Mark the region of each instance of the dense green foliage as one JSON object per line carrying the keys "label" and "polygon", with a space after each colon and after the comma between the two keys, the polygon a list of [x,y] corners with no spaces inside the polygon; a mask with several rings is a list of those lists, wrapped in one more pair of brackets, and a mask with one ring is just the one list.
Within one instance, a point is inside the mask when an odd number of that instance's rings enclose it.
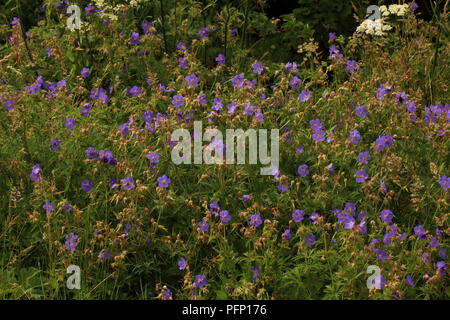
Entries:
{"label": "dense green foliage", "polygon": [[[65,6],[58,1],[46,0],[37,24],[26,31],[19,17],[20,2],[8,1],[0,30],[0,142],[0,299],[292,299],[448,299],[450,295],[448,273],[450,128],[448,10],[436,11],[432,21],[424,21],[411,8],[388,19],[391,29],[380,36],[354,31],[363,22],[366,2],[324,1],[304,1],[304,5],[278,19],[266,16],[266,0],[228,1],[111,1],[93,2],[103,12],[84,10],[89,1],[76,2],[82,7],[82,30],[68,30]],[[280,129],[280,169],[271,176],[260,175],[260,165],[175,165],[171,159],[171,133],[180,127],[193,131],[193,120],[202,121],[204,128]],[[68,290],[66,269],[71,264],[81,268],[81,290]],[[369,290],[366,285],[368,265],[380,267],[382,288]],[[207,37],[198,32],[203,28],[209,29]],[[178,106],[175,96],[185,98]],[[227,58],[221,65],[219,53]],[[327,32],[337,30],[337,38]],[[224,210],[232,217],[226,221]],[[166,175],[171,183],[160,180]]]}

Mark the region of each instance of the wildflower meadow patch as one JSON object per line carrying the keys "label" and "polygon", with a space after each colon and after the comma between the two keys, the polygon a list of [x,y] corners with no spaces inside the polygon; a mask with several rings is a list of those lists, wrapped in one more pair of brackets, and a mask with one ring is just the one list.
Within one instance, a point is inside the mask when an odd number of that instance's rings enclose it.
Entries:
{"label": "wildflower meadow patch", "polygon": [[387,4],[342,1],[354,29],[343,34],[300,18],[304,6],[270,19],[271,1],[124,0],[62,1],[30,1],[37,4],[26,12],[23,2],[3,4],[0,25],[0,299],[280,300],[292,299],[450,299],[449,257],[450,187],[450,78],[449,5],[437,2],[429,18],[422,17],[420,2]]}

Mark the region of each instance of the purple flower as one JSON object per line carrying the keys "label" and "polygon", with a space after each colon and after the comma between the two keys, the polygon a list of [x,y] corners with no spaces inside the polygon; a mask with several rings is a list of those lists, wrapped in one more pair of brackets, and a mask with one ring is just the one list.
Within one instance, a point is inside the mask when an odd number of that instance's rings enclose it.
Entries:
{"label": "purple flower", "polygon": [[218,203],[217,202],[214,202],[210,203],[210,211],[215,215],[217,215],[219,213],[220,209],[220,207]]}
{"label": "purple flower", "polygon": [[284,182],[279,181],[277,185],[277,189],[280,191],[284,193],[285,191],[286,193],[289,188],[289,186],[288,182],[284,181]]}
{"label": "purple flower", "polygon": [[386,136],[381,136],[376,139],[375,144],[375,148],[377,152],[381,152],[382,151],[387,147],[391,146],[394,142],[393,138],[389,135],[384,135]]}
{"label": "purple flower", "polygon": [[99,257],[101,261],[106,260],[108,260],[110,258],[110,254],[109,250],[102,249],[99,254]]}
{"label": "purple flower", "polygon": [[93,187],[93,183],[86,179],[87,180],[84,180],[81,184],[81,188],[85,191],[90,191]]}
{"label": "purple flower", "polygon": [[76,120],[73,118],[67,118],[66,120],[65,127],[70,130],[72,130],[75,126],[76,124]]}
{"label": "purple flower", "polygon": [[95,100],[102,100],[103,104],[105,104],[105,105],[109,103],[109,98],[108,98],[106,90],[102,88],[98,89],[92,89],[90,93],[90,98],[91,98]]}
{"label": "purple flower", "polygon": [[436,237],[433,237],[430,242],[430,244],[429,244],[431,248],[435,248],[434,249],[438,247],[439,243],[439,242]]}
{"label": "purple flower", "polygon": [[294,76],[290,81],[290,86],[294,89],[298,89],[300,88],[301,80],[302,79],[300,79],[296,76]]}
{"label": "purple flower", "polygon": [[209,225],[205,220],[204,222],[203,220],[199,222],[198,225],[201,231],[206,232],[209,230]]}
{"label": "purple flower", "polygon": [[308,165],[304,164],[298,167],[297,174],[301,176],[301,177],[305,177],[309,174]]}
{"label": "purple flower", "polygon": [[297,223],[302,221],[303,220],[306,213],[306,212],[302,210],[297,209],[292,212],[293,221]]}
{"label": "purple flower", "polygon": [[383,180],[380,180],[380,186],[383,192],[386,193],[388,191],[385,183]]}
{"label": "purple flower", "polygon": [[90,69],[85,67],[81,69],[80,74],[83,78],[85,78],[89,77],[90,73]]}
{"label": "purple flower", "polygon": [[178,64],[180,68],[185,69],[189,66],[188,59],[184,57],[180,57],[178,60]]}
{"label": "purple flower", "polygon": [[187,266],[187,263],[184,257],[181,257],[178,261],[179,270],[185,270]]}
{"label": "purple flower", "polygon": [[98,157],[98,152],[95,148],[91,147],[89,147],[89,148],[85,150],[86,157],[92,159],[94,159]]}
{"label": "purple flower", "polygon": [[130,88],[128,88],[127,92],[127,96],[130,97],[138,97],[141,93],[142,90],[141,89],[139,86],[134,86]]}
{"label": "purple flower", "polygon": [[242,87],[244,80],[244,73],[240,73],[242,74],[237,75],[231,79],[231,80],[233,87]]}
{"label": "purple flower", "polygon": [[254,214],[256,215],[251,215],[250,218],[250,225],[255,226],[253,227],[257,227],[260,226],[263,222],[261,216],[258,214]]}
{"label": "purple flower", "polygon": [[337,45],[331,45],[329,49],[329,54],[330,54],[329,58],[333,60],[339,61],[343,59],[343,55],[341,54],[339,50],[336,46]]}
{"label": "purple flower", "polygon": [[425,239],[426,237],[426,231],[422,225],[419,225],[414,227],[414,231],[415,235],[421,239]]}
{"label": "purple flower", "polygon": [[331,32],[328,34],[329,40],[329,42],[332,42],[337,39],[337,36],[335,32]]}
{"label": "purple flower", "polygon": [[19,26],[20,24],[20,18],[16,17],[13,17],[13,18],[10,24],[12,26]]}
{"label": "purple flower", "polygon": [[244,104],[244,111],[246,115],[250,116],[252,115],[254,110],[254,106],[251,105],[250,102],[248,102]]}
{"label": "purple flower", "polygon": [[285,68],[286,72],[292,72],[296,74],[298,73],[298,68],[296,63],[294,62],[288,62],[287,64],[286,62]]}
{"label": "purple flower", "polygon": [[257,279],[260,275],[260,271],[258,266],[251,266],[252,276],[253,279]]}
{"label": "purple flower", "polygon": [[227,105],[228,111],[229,114],[233,114],[235,111],[237,107],[237,105],[233,100],[231,103]]}
{"label": "purple flower", "polygon": [[442,275],[446,274],[447,269],[448,269],[447,265],[445,261],[440,261],[436,263],[437,271],[438,273]]}
{"label": "purple flower", "polygon": [[260,75],[263,72],[264,68],[264,67],[261,62],[257,62],[252,65],[253,73]]}
{"label": "purple flower", "polygon": [[243,197],[242,197],[244,202],[248,201],[250,198],[248,195],[243,195]]}
{"label": "purple flower", "polygon": [[150,153],[146,155],[147,159],[151,162],[149,163],[157,164],[159,161],[160,155],[156,152],[150,152]]}
{"label": "purple flower", "polygon": [[411,287],[415,286],[414,285],[414,283],[411,276],[410,275],[406,275],[405,279],[407,284]]}
{"label": "purple flower", "polygon": [[318,130],[317,132],[316,130],[312,136],[313,140],[317,142],[321,142],[325,140],[326,134],[326,132],[322,130]]}
{"label": "purple flower", "polygon": [[158,186],[158,187],[163,188],[167,188],[169,185],[171,181],[166,175],[162,175],[164,176],[161,176],[157,178]]}
{"label": "purple flower", "polygon": [[132,33],[129,40],[132,45],[136,45],[140,43],[140,37],[139,33],[135,32],[132,32]]}
{"label": "purple flower", "polygon": [[226,57],[222,54],[217,54],[219,55],[215,58],[215,62],[216,61],[218,65],[225,65],[226,61]]}
{"label": "purple flower", "polygon": [[40,91],[44,83],[43,78],[42,76],[38,76],[36,80],[31,86],[27,86],[24,88],[28,94],[34,94]]}
{"label": "purple flower", "polygon": [[72,211],[72,206],[68,203],[65,204],[66,210],[68,213]]}
{"label": "purple flower", "polygon": [[152,27],[152,22],[145,20],[141,23],[141,27],[145,35],[150,35],[149,29]]}
{"label": "purple flower", "polygon": [[143,117],[142,117],[145,122],[152,122],[154,117],[154,114],[150,111],[146,111],[143,113]]}
{"label": "purple flower", "polygon": [[307,234],[305,238],[305,242],[307,247],[311,247],[315,245],[316,243],[316,237],[312,234]]}
{"label": "purple flower", "polygon": [[448,190],[450,187],[450,177],[448,177],[444,175],[445,176],[440,177],[439,182],[439,183],[443,190]]}
{"label": "purple flower", "polygon": [[389,94],[392,89],[393,88],[389,85],[387,84],[381,84],[377,90],[377,94],[376,95],[377,99],[381,101],[383,98],[383,96]]}
{"label": "purple flower", "polygon": [[68,8],[69,2],[68,0],[63,0],[65,1],[61,1],[56,4],[56,7],[59,9],[65,9],[67,6]]}
{"label": "purple flower", "polygon": [[425,252],[422,254],[422,259],[424,262],[425,263],[429,263],[430,261],[428,254]]}
{"label": "purple flower", "polygon": [[305,102],[309,100],[310,98],[310,92],[305,90],[302,90],[300,94],[299,93],[298,97],[300,101],[301,102]]}
{"label": "purple flower", "polygon": [[118,184],[118,183],[117,179],[113,178],[112,177],[109,181],[109,183],[111,187],[112,190],[113,188],[113,190],[117,188]]}
{"label": "purple flower", "polygon": [[91,15],[97,11],[97,9],[94,5],[90,4],[88,4],[85,8],[85,10],[87,15]]}
{"label": "purple flower", "polygon": [[406,106],[407,111],[410,113],[415,113],[417,109],[415,105],[415,102],[411,100],[407,102],[405,108]]}
{"label": "purple flower", "polygon": [[320,119],[313,119],[315,120],[310,120],[310,127],[314,132],[315,130],[315,132],[323,129],[323,124]]}
{"label": "purple flower", "polygon": [[6,110],[9,111],[13,110],[15,105],[15,102],[12,100],[6,100],[4,104]]}
{"label": "purple flower", "polygon": [[353,216],[349,214],[343,213],[345,212],[341,212],[337,215],[338,219],[338,222],[343,224],[345,229],[353,229],[354,226],[356,222]]}
{"label": "purple flower", "polygon": [[193,283],[196,288],[201,288],[207,284],[207,280],[205,275],[201,274],[195,276],[195,279]]}
{"label": "purple flower", "polygon": [[219,212],[220,220],[221,221],[224,223],[228,223],[231,219],[231,216],[227,210],[224,210]]}
{"label": "purple flower", "polygon": [[65,240],[66,250],[71,251],[75,251],[77,247],[77,243],[78,235],[77,235],[73,233],[68,234],[70,235],[66,235]]}
{"label": "purple flower", "polygon": [[126,136],[128,133],[130,128],[129,127],[129,122],[122,124],[118,127],[118,129],[121,133],[122,135]]}
{"label": "purple flower", "polygon": [[60,140],[59,140],[55,138],[56,139],[53,139],[50,143],[50,147],[51,145],[52,150],[57,150],[59,148],[60,144]]}
{"label": "purple flower", "polygon": [[170,289],[165,289],[162,295],[162,299],[165,300],[171,300],[173,295]]}
{"label": "purple flower", "polygon": [[366,106],[358,106],[360,107],[356,108],[355,112],[357,116],[362,118],[366,118],[367,114],[368,114],[368,110],[364,107]]}
{"label": "purple flower", "polygon": [[361,137],[357,129],[353,130],[352,130],[349,135],[350,137],[350,141],[355,144],[358,144]]}
{"label": "purple flower", "polygon": [[133,178],[129,176],[121,180],[121,182],[123,189],[128,190],[132,189],[135,186]]}
{"label": "purple flower", "polygon": [[343,211],[352,215],[353,216],[355,216],[356,210],[357,208],[355,204],[351,202],[347,202],[344,206],[344,207]]}
{"label": "purple flower", "polygon": [[231,29],[230,32],[230,36],[233,37],[237,36],[238,32],[238,30],[236,29]]}
{"label": "purple flower", "polygon": [[41,168],[39,164],[37,164],[33,166],[30,174],[29,177],[32,181],[36,182],[40,180],[41,178],[42,172]]}
{"label": "purple flower", "polygon": [[86,117],[90,116],[90,114],[91,108],[90,103],[85,103],[83,107],[82,109],[81,107],[80,114]]}
{"label": "purple flower", "polygon": [[209,34],[210,30],[205,27],[203,27],[199,29],[198,33],[201,39],[206,38],[210,35]]}
{"label": "purple flower", "polygon": [[187,46],[185,42],[179,42],[177,45],[177,49],[183,52],[187,50]]}
{"label": "purple flower", "polygon": [[356,182],[360,183],[364,183],[367,178],[368,178],[368,174],[367,173],[364,169],[361,169],[356,171],[355,176]]}
{"label": "purple flower", "polygon": [[48,214],[54,211],[55,211],[54,206],[54,202],[50,201],[46,201],[44,205],[42,207],[46,212]]}
{"label": "purple flower", "polygon": [[360,152],[358,156],[358,160],[359,162],[364,164],[368,164],[368,161],[372,160],[371,159],[370,154],[369,156],[369,152]]}
{"label": "purple flower", "polygon": [[375,276],[372,281],[373,281],[374,288],[378,289],[379,290],[384,288],[386,284],[386,281],[383,275],[380,274],[380,275]]}
{"label": "purple flower", "polygon": [[287,229],[283,232],[282,237],[285,240],[289,240],[291,237],[291,233],[290,229]]}
{"label": "purple flower", "polygon": [[199,78],[194,74],[191,74],[185,77],[185,81],[188,85],[189,86],[193,87],[197,87],[199,82]]}
{"label": "purple flower", "polygon": [[316,224],[320,217],[321,217],[319,213],[315,212],[312,212],[308,219],[311,223]]}
{"label": "purple flower", "polygon": [[300,145],[296,148],[296,153],[302,153],[304,150],[304,146]]}
{"label": "purple flower", "polygon": [[347,62],[346,60],[346,67],[345,69],[350,72],[352,73],[356,71],[358,68],[356,61],[352,60],[348,60]]}
{"label": "purple flower", "polygon": [[174,107],[180,107],[184,105],[184,97],[180,95],[174,95],[172,101],[172,105],[174,105]]}
{"label": "purple flower", "polygon": [[393,214],[391,210],[387,209],[385,209],[380,212],[380,214],[381,220],[386,223],[389,224],[391,223],[393,218]]}
{"label": "purple flower", "polygon": [[407,96],[405,92],[400,92],[402,93],[397,93],[395,98],[396,102],[400,104],[404,104],[408,100]]}
{"label": "purple flower", "polygon": [[384,250],[380,249],[376,250],[376,255],[377,259],[381,261],[385,261],[388,257],[388,255]]}
{"label": "purple flower", "polygon": [[332,173],[336,170],[333,168],[333,163],[329,163],[326,168],[327,168],[328,172]]}

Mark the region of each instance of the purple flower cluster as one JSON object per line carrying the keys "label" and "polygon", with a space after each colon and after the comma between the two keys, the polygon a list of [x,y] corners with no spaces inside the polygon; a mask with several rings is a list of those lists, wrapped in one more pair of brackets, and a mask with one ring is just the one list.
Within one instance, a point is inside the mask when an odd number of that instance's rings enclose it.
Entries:
{"label": "purple flower cluster", "polygon": [[385,135],[377,138],[375,142],[375,146],[374,147],[377,152],[382,152],[386,147],[390,147],[394,142],[394,139],[389,135]]}
{"label": "purple flower cluster", "polygon": [[78,235],[77,235],[73,233],[68,233],[70,234],[66,235],[65,240],[66,250],[71,251],[75,251],[77,247],[78,243]]}
{"label": "purple flower cluster", "polygon": [[316,142],[320,142],[324,141],[326,137],[326,133],[323,128],[323,123],[319,120],[321,119],[315,119],[310,121],[310,127],[313,131],[314,132],[312,136],[313,140]]}

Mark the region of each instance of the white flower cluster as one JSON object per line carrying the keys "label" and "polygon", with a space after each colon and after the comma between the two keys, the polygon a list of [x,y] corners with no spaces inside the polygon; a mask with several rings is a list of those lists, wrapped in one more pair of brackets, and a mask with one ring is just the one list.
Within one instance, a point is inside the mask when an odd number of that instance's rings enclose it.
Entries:
{"label": "white flower cluster", "polygon": [[[125,7],[125,5],[123,4],[116,5],[108,4],[108,1],[102,0],[94,0],[95,6],[103,11],[103,16],[111,20],[116,20],[118,19],[117,15],[119,11]],[[149,1],[147,0],[128,0],[127,2],[129,6],[134,8],[139,7],[141,3]]]}
{"label": "white flower cluster", "polygon": [[383,19],[377,19],[375,20],[365,19],[357,29],[356,32],[365,33],[370,35],[383,36],[385,31],[389,31],[393,28],[389,25],[384,23]]}
{"label": "white flower cluster", "polygon": [[379,8],[382,15],[383,16],[395,15],[398,16],[404,16],[406,12],[407,12],[409,8],[408,4],[399,5],[395,4],[393,4],[388,7],[384,5],[380,6],[380,8]]}
{"label": "white flower cluster", "polygon": [[370,35],[382,36],[385,35],[385,31],[388,31],[392,29],[391,25],[386,24],[384,19],[385,19],[391,15],[404,16],[409,9],[408,4],[399,5],[395,4],[388,7],[384,5],[380,6],[379,9],[380,13],[383,18],[374,20],[368,19],[364,20],[356,30],[356,32],[369,34]]}

